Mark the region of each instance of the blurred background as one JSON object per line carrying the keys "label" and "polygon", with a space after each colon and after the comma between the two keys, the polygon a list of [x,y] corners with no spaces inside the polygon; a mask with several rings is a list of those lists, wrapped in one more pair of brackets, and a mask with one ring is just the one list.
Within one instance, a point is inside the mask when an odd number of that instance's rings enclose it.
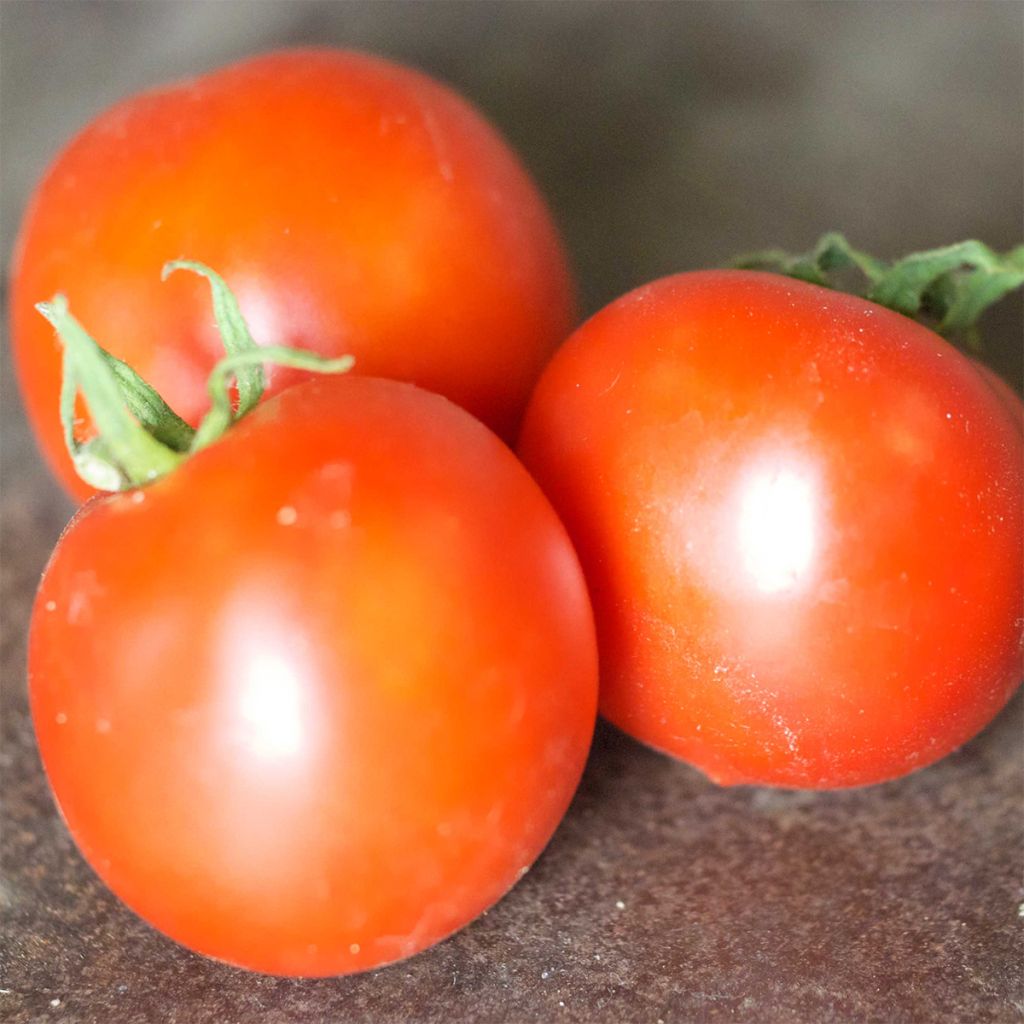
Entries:
{"label": "blurred background", "polygon": [[[171,947],[121,908],[80,862],[51,804],[34,750],[24,693],[24,630],[35,581],[71,509],[38,461],[21,416],[5,343],[2,390],[3,767],[5,963],[0,981],[0,1017],[19,1024],[51,1019],[108,1024],[350,1020],[490,1020],[1007,1021],[1020,1019],[1020,700],[963,753],[929,771],[875,791],[821,795],[716,790],[691,772],[604,730],[579,798],[547,856],[495,913],[423,958],[367,978],[307,984],[244,976]],[[129,93],[271,48],[312,43],[370,49],[442,78],[481,108],[519,151],[554,208],[574,260],[587,315],[633,286],[671,272],[719,264],[739,252],[771,246],[807,249],[826,228],[843,230],[854,244],[885,258],[974,236],[1005,250],[1024,236],[1024,4],[995,2],[414,2],[6,0],[0,4],[0,259],[5,283],[19,218],[36,179],[72,134],[107,106]],[[1021,389],[1023,358],[1019,296],[987,316],[988,362]],[[630,914],[611,910],[624,893]]]}

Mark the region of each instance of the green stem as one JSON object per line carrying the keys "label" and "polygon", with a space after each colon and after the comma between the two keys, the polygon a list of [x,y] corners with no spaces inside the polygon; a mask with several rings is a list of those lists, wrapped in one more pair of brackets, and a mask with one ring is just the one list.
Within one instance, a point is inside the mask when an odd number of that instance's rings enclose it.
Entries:
{"label": "green stem", "polygon": [[153,437],[174,451],[185,452],[189,450],[195,432],[191,426],[177,415],[154,388],[145,381],[126,363],[104,350],[105,356],[115,375],[128,408],[135,417]]}
{"label": "green stem", "polygon": [[230,388],[230,380],[239,377],[241,371],[252,365],[266,363],[328,374],[348,372],[354,364],[354,358],[350,356],[329,359],[308,351],[279,346],[267,346],[251,352],[241,352],[226,356],[217,363],[209,376],[207,386],[211,401],[211,407],[200,424],[193,439],[191,449],[193,453],[216,441],[241,414],[232,410]]}
{"label": "green stem", "polygon": [[[832,232],[823,236],[811,252],[793,256],[777,249],[741,256],[730,265],[738,268],[767,270],[827,287],[851,291],[904,315],[921,319],[948,338],[964,338],[971,347],[977,347],[977,321],[987,307],[1024,284],[1024,245],[1002,254],[974,240],[913,254],[889,264],[851,247],[843,235]],[[834,278],[835,272],[856,274],[864,279],[863,287],[846,288]]]}
{"label": "green stem", "polygon": [[[180,259],[165,263],[161,276],[164,281],[176,270],[187,270],[206,278],[210,286],[215,318],[225,352],[230,355],[258,351],[258,347],[254,341],[235,297],[222,277],[208,267],[195,261]],[[265,388],[265,382],[261,361],[256,361],[240,367],[236,377],[238,397],[238,416],[244,415],[259,402]]]}
{"label": "green stem", "polygon": [[[102,489],[121,489],[126,486],[136,486],[150,481],[174,468],[182,456],[154,437],[131,413],[116,371],[108,360],[108,354],[95,342],[70,313],[65,296],[57,295],[48,303],[39,303],[36,308],[53,325],[64,345],[64,378],[61,394],[61,410],[65,439],[71,456],[79,472],[87,482]],[[80,388],[98,432],[97,438],[84,443],[78,441],[74,432],[74,410],[76,393]]]}
{"label": "green stem", "polygon": [[[66,446],[80,476],[96,489],[115,491],[143,485],[173,470],[185,457],[217,441],[234,421],[247,414],[262,398],[265,386],[264,362],[322,373],[342,373],[354,366],[352,356],[329,359],[307,351],[280,346],[257,347],[233,295],[221,277],[209,268],[193,261],[179,260],[164,265],[163,277],[184,268],[205,277],[210,283],[216,321],[226,354],[213,368],[207,382],[212,406],[195,431],[131,367],[100,347],[70,313],[65,296],[57,294],[49,303],[39,303],[36,308],[54,327],[64,348],[60,409]],[[79,441],[75,433],[75,403],[81,390],[98,433],[87,441]],[[238,397],[237,409],[232,407],[231,380],[235,381]]]}

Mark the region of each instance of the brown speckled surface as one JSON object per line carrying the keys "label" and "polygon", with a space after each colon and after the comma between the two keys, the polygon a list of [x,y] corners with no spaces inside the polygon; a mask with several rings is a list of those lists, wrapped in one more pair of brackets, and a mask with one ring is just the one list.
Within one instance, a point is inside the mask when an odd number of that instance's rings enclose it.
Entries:
{"label": "brown speckled surface", "polygon": [[[462,933],[410,962],[357,978],[305,982],[256,977],[193,956],[152,932],[114,899],[82,863],[50,801],[34,747],[24,688],[24,632],[34,583],[70,510],[31,448],[6,360],[2,399],[2,773],[0,1018],[10,1024],[308,1024],[355,1022],[860,1022],[1006,1022],[1024,1019],[1024,741],[1024,703],[1019,697],[982,736],[936,767],[884,787],[828,795],[719,788],[602,726],[580,794],[547,852],[509,897]],[[1014,4],[546,4],[34,3],[2,5],[2,217],[4,269],[26,191],[55,147],[80,123],[124,92],[274,45],[312,41],[362,46],[403,58],[447,79],[477,101],[513,139],[553,199],[580,269],[587,312],[640,281],[772,243],[803,247],[825,227],[837,227],[884,256],[973,234],[1006,248],[1022,235],[1024,7]],[[1021,377],[1020,302],[989,318],[990,362],[1017,382]]]}

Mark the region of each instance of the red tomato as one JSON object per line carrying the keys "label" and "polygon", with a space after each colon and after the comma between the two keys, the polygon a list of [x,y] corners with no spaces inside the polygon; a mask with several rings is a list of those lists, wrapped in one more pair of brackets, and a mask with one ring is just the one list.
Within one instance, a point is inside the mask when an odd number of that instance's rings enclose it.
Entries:
{"label": "red tomato", "polygon": [[[218,268],[236,294],[257,342],[310,348],[327,355],[353,354],[359,373],[414,381],[459,403],[508,438],[512,436],[541,367],[572,326],[572,287],[563,249],[540,196],[508,146],[476,111],[449,89],[416,72],[369,56],[328,50],[302,50],[266,55],[122,102],[90,124],[50,167],[25,216],[13,268],[11,332],[27,409],[47,458],[73,495],[93,494],[73,473],[58,428],[60,350],[33,305],[61,290],[87,328],[159,390],[177,412],[194,425],[207,406],[206,378],[221,350],[203,283],[179,275],[161,285],[159,271],[166,260],[188,257]],[[296,379],[296,370],[270,371],[270,393]]]}
{"label": "red tomato", "polygon": [[983,364],[975,361],[975,367],[987,383],[995,392],[1013,419],[1019,431],[1024,435],[1024,402],[1021,398],[1006,381],[991,369]]}
{"label": "red tomato", "polygon": [[30,634],[29,672],[32,713],[46,770],[67,825],[87,860],[118,895],[152,925],[194,950],[250,969],[280,974],[325,975],[363,970],[409,956],[461,927],[504,894],[539,854],[566,809],[583,768],[597,710],[596,645],[582,573],[564,529],[534,482],[503,443],[452,403],[406,384],[363,377],[305,382],[263,405],[218,441],[148,488],[94,499],[82,508],[60,540],[40,586]]}
{"label": "red tomato", "polygon": [[694,764],[718,782],[829,788],[865,784],[896,777],[936,760],[976,734],[1001,708],[1021,679],[1023,462],[1021,438],[996,396],[967,359],[923,326],[858,298],[768,274],[722,271],[678,275],[634,291],[598,314],[565,344],[544,374],[527,413],[520,452],[562,515],[578,547],[594,603],[602,663],[601,710],[627,733]]}

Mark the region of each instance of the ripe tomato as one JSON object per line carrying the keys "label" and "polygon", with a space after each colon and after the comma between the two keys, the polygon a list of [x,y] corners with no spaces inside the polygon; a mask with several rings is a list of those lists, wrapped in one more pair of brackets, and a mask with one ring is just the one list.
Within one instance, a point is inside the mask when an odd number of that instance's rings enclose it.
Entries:
{"label": "ripe tomato", "polygon": [[478,422],[446,400],[406,384],[367,377],[308,381],[263,404],[222,438],[146,489],[95,498],[81,509],[62,537],[42,580],[32,620],[29,660],[31,706],[43,761],[66,823],[87,860],[124,901],[154,926],[194,950],[260,972],[324,976],[366,969],[416,953],[462,926],[499,898],[535,859],[561,819],[581,775],[597,710],[596,646],[587,595],[577,559],[556,514],[512,453]]}
{"label": "ripe tomato", "polygon": [[1021,438],[999,400],[965,357],[921,325],[867,301],[772,275],[726,271],[683,274],[640,288],[600,312],[565,344],[544,374],[527,413],[520,452],[562,515],[577,546],[594,602],[602,666],[601,711],[629,734],[692,763],[720,783],[756,782],[795,787],[848,787],[892,778],[934,761],[971,737],[995,715],[1021,679],[1023,462]]}
{"label": "ripe tomato", "polygon": [[[43,180],[25,215],[12,271],[12,336],[25,402],[45,455],[72,494],[93,494],[73,473],[57,426],[60,351],[32,305],[63,291],[83,323],[163,394],[173,408],[193,425],[207,406],[206,378],[221,349],[202,283],[178,276],[161,285],[158,271],[167,260],[186,257],[215,266],[231,284],[258,343],[298,346],[330,355],[353,354],[359,373],[414,381],[461,404],[506,437],[512,437],[541,367],[572,326],[572,284],[561,244],[539,194],[508,146],[477,112],[451,90],[418,73],[370,56],[327,50],[298,50],[261,56],[199,78],[133,97],[94,120],[60,155]],[[297,379],[294,370],[272,372],[270,393]]]}
{"label": "ripe tomato", "polygon": [[975,362],[975,366],[983,378],[995,392],[1005,407],[1009,412],[1019,431],[1024,435],[1024,402],[1007,382],[991,369],[983,364]]}

